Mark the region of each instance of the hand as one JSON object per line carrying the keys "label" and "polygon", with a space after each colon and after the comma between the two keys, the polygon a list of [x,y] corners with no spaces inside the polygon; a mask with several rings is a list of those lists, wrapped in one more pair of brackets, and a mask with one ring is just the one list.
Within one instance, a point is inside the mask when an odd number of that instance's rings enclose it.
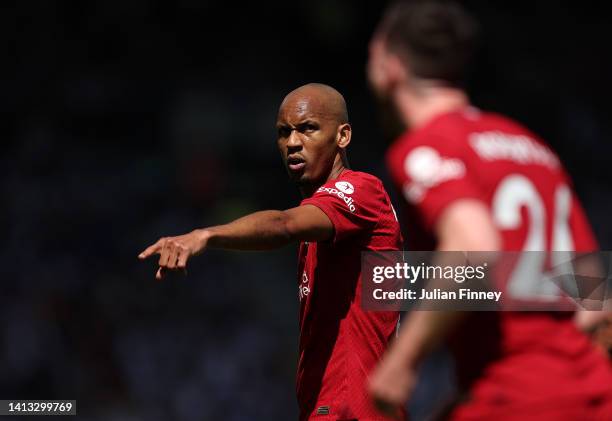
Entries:
{"label": "hand", "polygon": [[186,274],[186,266],[189,258],[202,252],[206,247],[208,239],[208,233],[204,230],[195,230],[190,233],[184,235],[172,237],[163,237],[139,254],[139,259],[143,260],[154,254],[159,254],[159,267],[156,274],[156,279],[160,280],[164,277],[168,270],[183,270]]}
{"label": "hand", "polygon": [[369,382],[369,392],[375,404],[379,411],[386,415],[400,419],[402,413],[401,411],[411,394],[416,381],[416,372],[402,359],[390,352],[381,361],[371,376]]}
{"label": "hand", "polygon": [[593,334],[593,338],[596,344],[600,347],[612,358],[612,315],[608,314],[606,318],[600,322],[594,330]]}

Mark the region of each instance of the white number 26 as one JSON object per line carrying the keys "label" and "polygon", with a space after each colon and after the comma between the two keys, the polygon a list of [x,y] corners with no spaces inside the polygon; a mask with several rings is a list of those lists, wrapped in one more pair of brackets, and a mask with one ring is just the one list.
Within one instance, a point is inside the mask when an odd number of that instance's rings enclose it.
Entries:
{"label": "white number 26", "polygon": [[[526,253],[522,253],[515,267],[508,280],[507,290],[511,297],[518,299],[534,299],[553,301],[558,299],[560,290],[554,283],[545,281],[547,276],[544,272],[546,253],[529,253],[529,251],[538,251],[542,252],[547,250],[547,229],[546,210],[542,199],[534,185],[528,178],[522,175],[516,174],[507,177],[501,181],[493,197],[492,208],[494,221],[498,228],[506,230],[519,229],[523,223],[521,209],[525,207],[528,214],[528,229],[525,242],[522,249]],[[569,224],[569,214],[571,206],[571,190],[565,184],[561,184],[554,190],[554,204],[550,250],[572,252],[574,245]],[[551,253],[551,266],[563,265],[569,261],[569,257],[564,257],[564,253]]]}

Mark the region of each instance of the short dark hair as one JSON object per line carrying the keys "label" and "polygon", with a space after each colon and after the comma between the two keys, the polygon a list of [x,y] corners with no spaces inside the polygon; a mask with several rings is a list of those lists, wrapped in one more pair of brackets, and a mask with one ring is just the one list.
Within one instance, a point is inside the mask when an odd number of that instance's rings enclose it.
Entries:
{"label": "short dark hair", "polygon": [[414,0],[395,3],[388,9],[378,30],[380,36],[385,39],[388,49],[396,54],[409,65],[410,69],[415,76],[423,78],[443,80],[454,85],[461,85],[464,81],[468,65],[475,48],[479,30],[477,22],[467,13],[461,5],[453,1],[433,0]]}

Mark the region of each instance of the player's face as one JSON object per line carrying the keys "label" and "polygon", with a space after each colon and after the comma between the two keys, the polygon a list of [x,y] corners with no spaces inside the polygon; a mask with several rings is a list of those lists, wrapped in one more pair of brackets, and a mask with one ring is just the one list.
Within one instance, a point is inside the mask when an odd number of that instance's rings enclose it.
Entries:
{"label": "player's face", "polygon": [[281,106],[276,123],[278,147],[290,177],[294,182],[304,186],[315,186],[326,181],[338,156],[339,149],[336,142],[339,134],[339,124],[334,118],[326,114],[324,105],[315,98],[301,97],[289,100]]}

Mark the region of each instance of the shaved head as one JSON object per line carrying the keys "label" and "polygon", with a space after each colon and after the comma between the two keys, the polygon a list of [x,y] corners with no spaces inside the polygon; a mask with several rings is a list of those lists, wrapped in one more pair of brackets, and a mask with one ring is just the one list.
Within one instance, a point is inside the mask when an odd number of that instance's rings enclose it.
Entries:
{"label": "shaved head", "polygon": [[342,95],[335,89],[327,85],[316,83],[310,83],[294,90],[285,97],[279,108],[276,125],[278,146],[290,177],[297,183],[303,195],[308,197],[327,180],[335,178],[349,165],[345,150],[351,140],[351,129],[348,119],[346,104]]}
{"label": "shaved head", "polygon": [[333,119],[338,124],[348,123],[348,114],[345,100],[343,96],[335,89],[331,86],[319,83],[310,83],[299,87],[288,94],[284,99],[279,110],[279,114],[287,107],[291,107],[296,111],[300,111],[309,108],[311,112],[314,112],[329,119]]}

